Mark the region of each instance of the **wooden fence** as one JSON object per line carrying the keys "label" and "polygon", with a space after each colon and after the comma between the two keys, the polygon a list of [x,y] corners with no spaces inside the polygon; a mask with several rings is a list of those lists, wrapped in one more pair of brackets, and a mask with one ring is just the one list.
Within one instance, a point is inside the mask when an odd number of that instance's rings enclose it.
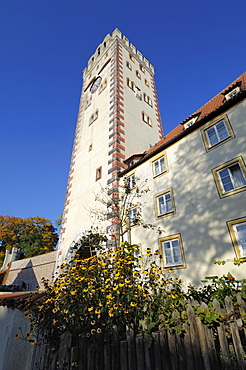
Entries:
{"label": "wooden fence", "polygon": [[[85,370],[216,370],[220,369],[225,370],[246,370],[246,329],[242,325],[241,319],[237,320],[234,316],[234,307],[230,298],[226,297],[225,302],[227,308],[222,310],[218,301],[214,300],[213,304],[216,311],[220,312],[228,316],[227,324],[221,323],[216,330],[212,329],[202,323],[199,317],[195,315],[194,309],[191,304],[187,305],[188,324],[183,324],[186,333],[183,337],[176,334],[171,334],[166,330],[162,330],[153,334],[153,341],[150,349],[145,345],[141,335],[134,336],[129,331],[125,341],[121,341],[113,345],[100,344],[96,350],[94,347],[87,347],[86,338],[82,338],[78,347],[71,347],[72,339],[68,332],[61,337],[59,349],[55,354],[50,350],[48,345],[37,346],[36,344],[32,362],[32,370],[53,370],[57,369],[70,370],[74,369]],[[240,304],[240,310],[244,315],[246,312],[246,305],[239,293],[237,299]],[[200,306],[206,308],[205,303]]]}

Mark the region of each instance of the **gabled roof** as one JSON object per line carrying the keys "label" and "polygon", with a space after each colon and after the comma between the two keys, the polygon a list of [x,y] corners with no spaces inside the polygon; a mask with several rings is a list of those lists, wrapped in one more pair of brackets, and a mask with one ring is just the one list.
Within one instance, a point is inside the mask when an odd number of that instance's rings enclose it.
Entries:
{"label": "gabled roof", "polygon": [[[212,119],[212,114],[218,113],[222,109],[226,109],[230,107],[236,103],[240,97],[240,96],[245,95],[246,89],[246,72],[245,72],[218,94],[195,112],[184,120],[184,121],[174,128],[171,132],[166,135],[159,141],[147,151],[143,153],[145,155],[138,162],[131,167],[132,168],[143,162],[148,158],[155,154],[154,153],[159,151],[162,147],[166,147],[171,144],[175,140],[177,140],[182,137],[196,127],[201,123],[202,124],[206,120]],[[240,84],[241,90],[239,94],[235,95],[233,98],[228,101],[226,100],[225,96],[228,92]],[[184,124],[190,120],[195,117],[197,117],[195,122],[189,129],[185,129]],[[121,176],[130,169],[130,168],[126,170],[121,172]]]}

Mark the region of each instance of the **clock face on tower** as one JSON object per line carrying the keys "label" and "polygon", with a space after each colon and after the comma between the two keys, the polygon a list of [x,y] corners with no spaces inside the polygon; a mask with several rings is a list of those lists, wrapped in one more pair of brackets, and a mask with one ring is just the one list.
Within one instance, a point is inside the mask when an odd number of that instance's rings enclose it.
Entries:
{"label": "clock face on tower", "polygon": [[92,94],[95,93],[100,85],[102,79],[99,75],[94,81],[91,86],[90,89],[90,91]]}

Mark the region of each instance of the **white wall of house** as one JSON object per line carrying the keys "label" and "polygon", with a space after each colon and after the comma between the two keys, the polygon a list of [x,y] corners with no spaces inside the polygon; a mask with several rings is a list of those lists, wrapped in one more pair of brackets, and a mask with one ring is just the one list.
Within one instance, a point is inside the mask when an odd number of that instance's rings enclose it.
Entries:
{"label": "white wall of house", "polygon": [[16,334],[20,333],[20,326],[23,335],[26,335],[29,330],[28,320],[24,317],[24,312],[20,310],[0,306],[0,370],[31,370],[31,365],[34,346],[27,341],[20,339],[14,339]]}
{"label": "white wall of house", "polygon": [[[207,276],[216,275],[221,276],[229,271],[238,279],[245,278],[245,265],[235,266],[232,262],[228,262],[224,266],[214,265],[213,260],[231,260],[237,256],[228,227],[227,222],[238,219],[246,218],[246,189],[245,185],[240,191],[224,197],[220,197],[212,170],[240,156],[246,162],[246,147],[245,143],[246,131],[246,99],[223,114],[208,122],[202,127],[189,134],[160,153],[141,164],[132,171],[139,180],[139,184],[143,179],[148,179],[147,185],[150,190],[142,199],[143,209],[143,219],[147,222],[161,228],[163,232],[161,237],[153,231],[144,229],[140,226],[133,227],[131,231],[132,242],[141,244],[143,252],[149,247],[154,251],[160,248],[160,239],[179,234],[183,247],[184,266],[180,268],[173,268],[174,275],[182,278],[184,282],[197,284]],[[233,131],[233,138],[207,151],[202,135],[202,129],[218,119],[227,116]],[[158,218],[155,210],[156,196],[169,189],[172,189],[175,212]],[[164,153],[167,161],[167,171],[161,175],[153,178],[152,161]],[[163,264],[163,260],[157,257],[158,262]]]}

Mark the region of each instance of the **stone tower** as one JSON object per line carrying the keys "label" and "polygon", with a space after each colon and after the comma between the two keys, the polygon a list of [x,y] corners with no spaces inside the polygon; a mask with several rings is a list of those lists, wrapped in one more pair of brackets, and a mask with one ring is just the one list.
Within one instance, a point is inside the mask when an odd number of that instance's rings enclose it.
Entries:
{"label": "stone tower", "polygon": [[125,168],[123,161],[134,154],[141,153],[147,150],[163,136],[162,127],[154,78],[154,68],[149,62],[129,41],[119,30],[115,29],[112,35],[107,35],[90,58],[87,67],[83,72],[83,83],[77,123],[63,215],[63,221],[59,245],[59,262],[65,258],[70,247],[84,231],[90,230],[94,222],[89,209],[96,207],[95,196],[102,188],[108,185],[114,189],[118,186],[117,172]]}

